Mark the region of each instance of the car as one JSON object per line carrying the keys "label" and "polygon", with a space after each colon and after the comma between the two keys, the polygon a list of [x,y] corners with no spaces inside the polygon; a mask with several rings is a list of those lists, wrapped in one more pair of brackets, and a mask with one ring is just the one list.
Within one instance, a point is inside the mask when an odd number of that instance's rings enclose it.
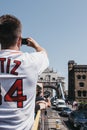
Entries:
{"label": "car", "polygon": [[74,110],[76,111],[72,111],[69,115],[68,118],[69,122],[73,124],[74,127],[79,127],[84,126],[82,125],[87,123],[87,110]]}
{"label": "car", "polygon": [[60,111],[62,110],[62,108],[66,107],[66,105],[65,100],[61,99],[57,99],[56,104],[56,109]]}
{"label": "car", "polygon": [[52,103],[53,106],[56,106],[56,101],[55,99]]}
{"label": "car", "polygon": [[51,104],[52,106],[56,106],[56,102],[57,98],[56,96],[54,97],[52,97],[51,100]]}
{"label": "car", "polygon": [[87,123],[82,123],[84,124],[81,124],[80,130],[87,130]]}
{"label": "car", "polygon": [[69,116],[69,115],[72,111],[69,107],[66,107],[62,108],[60,115],[61,114],[63,116]]}

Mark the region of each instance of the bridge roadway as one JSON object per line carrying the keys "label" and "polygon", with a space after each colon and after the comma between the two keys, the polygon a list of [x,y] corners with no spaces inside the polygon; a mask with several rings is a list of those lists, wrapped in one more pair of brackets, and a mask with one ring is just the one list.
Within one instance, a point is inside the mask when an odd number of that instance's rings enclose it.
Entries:
{"label": "bridge roadway", "polygon": [[[43,125],[44,123],[44,128],[41,129],[46,130],[68,130],[61,118],[58,114],[59,113],[51,108],[48,108],[47,111],[47,115],[44,114],[43,118],[42,118],[44,121]],[[58,124],[55,122],[58,121]],[[45,112],[44,111],[44,113],[45,113]]]}

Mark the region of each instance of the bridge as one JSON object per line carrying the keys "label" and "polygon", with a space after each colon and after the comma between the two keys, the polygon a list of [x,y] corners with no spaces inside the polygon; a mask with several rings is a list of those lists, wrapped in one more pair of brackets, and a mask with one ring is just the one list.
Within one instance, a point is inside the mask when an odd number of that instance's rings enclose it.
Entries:
{"label": "bridge", "polygon": [[52,69],[48,68],[40,75],[39,75],[38,79],[38,83],[42,83],[43,85],[44,91],[48,90],[51,94],[51,98],[52,97],[56,94],[57,97],[63,99],[65,99],[64,94],[65,84],[64,80],[65,78],[64,77],[60,77],[57,72],[56,72]]}
{"label": "bridge", "polygon": [[[46,92],[46,91],[50,92],[50,98],[56,96],[57,96],[57,98],[65,99],[64,92],[64,77],[59,77],[56,72],[55,72],[51,70],[51,71],[47,69],[46,71],[39,76],[38,80],[38,84],[42,86],[43,87],[43,91]],[[61,127],[61,130],[65,130],[67,129],[63,126],[65,125],[62,125],[60,117],[56,112],[57,111],[52,110],[51,107],[47,109],[47,115],[44,114],[44,110],[40,111],[39,110],[36,116],[35,123],[34,121],[33,129],[31,130],[58,130],[56,129],[60,130]],[[57,122],[57,121],[59,121],[58,125]]]}

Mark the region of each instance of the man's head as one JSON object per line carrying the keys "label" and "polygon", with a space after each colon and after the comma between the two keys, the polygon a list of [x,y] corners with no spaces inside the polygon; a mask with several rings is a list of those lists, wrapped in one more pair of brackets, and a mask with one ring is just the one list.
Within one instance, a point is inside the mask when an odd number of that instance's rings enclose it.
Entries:
{"label": "man's head", "polygon": [[20,20],[18,20],[15,16],[9,15],[2,15],[0,18],[0,38],[1,48],[4,49],[8,49],[12,46],[16,46],[15,45],[17,41],[21,36],[22,30],[22,26]]}

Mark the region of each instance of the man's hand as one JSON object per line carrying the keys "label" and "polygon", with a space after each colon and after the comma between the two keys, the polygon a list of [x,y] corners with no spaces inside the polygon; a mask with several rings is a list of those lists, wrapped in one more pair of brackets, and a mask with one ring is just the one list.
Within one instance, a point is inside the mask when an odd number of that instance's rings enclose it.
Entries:
{"label": "man's hand", "polygon": [[45,108],[49,107],[49,103],[45,101],[37,101],[37,104],[41,105],[40,106],[41,111],[43,109],[47,109]]}
{"label": "man's hand", "polygon": [[43,51],[45,51],[45,49],[40,46],[33,38],[27,38],[28,45],[26,46],[29,46],[33,48],[38,52]]}

